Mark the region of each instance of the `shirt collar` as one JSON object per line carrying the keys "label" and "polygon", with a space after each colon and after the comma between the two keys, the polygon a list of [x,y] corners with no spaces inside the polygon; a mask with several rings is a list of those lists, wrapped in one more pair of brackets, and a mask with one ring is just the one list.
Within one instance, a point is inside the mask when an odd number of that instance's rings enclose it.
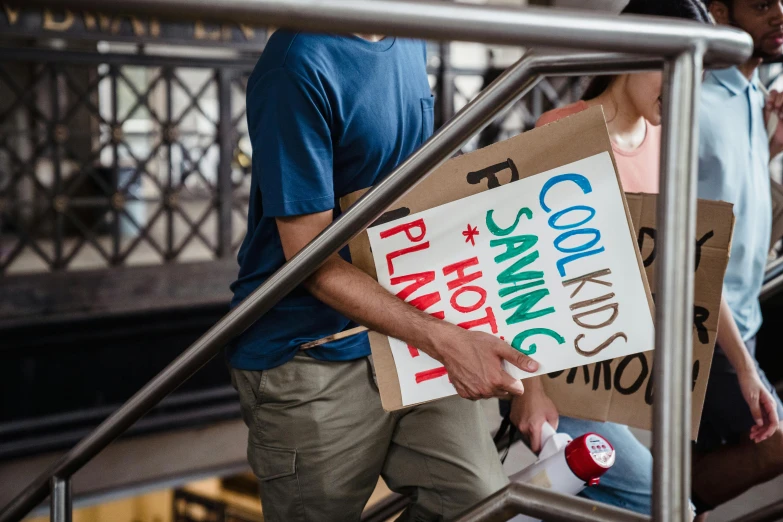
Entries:
{"label": "shirt collar", "polygon": [[758,75],[758,71],[754,71],[754,75],[750,81],[742,74],[736,66],[728,68],[712,70],[711,73],[719,83],[727,89],[734,95],[740,94],[750,87],[754,90],[757,90],[756,84],[759,80]]}

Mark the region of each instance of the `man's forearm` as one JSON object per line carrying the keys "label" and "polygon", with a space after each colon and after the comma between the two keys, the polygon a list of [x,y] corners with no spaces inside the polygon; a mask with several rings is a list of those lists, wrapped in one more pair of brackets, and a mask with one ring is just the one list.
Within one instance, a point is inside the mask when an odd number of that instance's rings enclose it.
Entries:
{"label": "man's forearm", "polygon": [[369,276],[338,256],[332,256],[318,271],[306,281],[305,288],[318,299],[354,321],[370,329],[401,340],[423,351],[436,359],[441,360],[437,352],[438,340],[447,335],[449,330],[457,327],[421,312],[388,292]]}
{"label": "man's forearm", "polygon": [[545,393],[543,386],[543,381],[540,375],[526,379],[525,382],[526,390],[530,393]]}
{"label": "man's forearm", "polygon": [[717,341],[732,365],[738,373],[744,372],[754,368],[754,363],[745,345],[728,304],[724,298],[722,298],[720,316],[717,335]]}
{"label": "man's forearm", "polygon": [[[368,328],[401,340],[431,356],[443,364],[457,393],[464,398],[477,399],[522,394],[524,389],[520,381],[505,371],[503,367],[504,360],[522,371],[533,372],[538,371],[538,364],[526,355],[516,350],[499,338],[485,332],[464,330],[452,324],[433,317],[404,302],[382,288],[376,281],[334,254],[304,284],[308,291],[322,302]],[[286,260],[290,259],[332,222],[332,211],[325,211],[320,213],[276,219]]]}

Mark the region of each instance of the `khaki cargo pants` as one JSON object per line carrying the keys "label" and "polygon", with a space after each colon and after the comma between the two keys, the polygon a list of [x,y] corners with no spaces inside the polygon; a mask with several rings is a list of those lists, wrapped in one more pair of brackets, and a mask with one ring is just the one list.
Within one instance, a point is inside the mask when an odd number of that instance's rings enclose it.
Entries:
{"label": "khaki cargo pants", "polygon": [[414,502],[399,520],[420,522],[448,520],[507,484],[480,404],[454,397],[391,413],[382,409],[371,360],[367,358],[345,362],[323,362],[299,353],[293,360],[279,367],[264,371],[231,370],[233,383],[239,392],[243,417],[249,429],[248,460],[259,481],[265,522],[304,522],[357,521],[380,476],[392,490],[412,497]]}

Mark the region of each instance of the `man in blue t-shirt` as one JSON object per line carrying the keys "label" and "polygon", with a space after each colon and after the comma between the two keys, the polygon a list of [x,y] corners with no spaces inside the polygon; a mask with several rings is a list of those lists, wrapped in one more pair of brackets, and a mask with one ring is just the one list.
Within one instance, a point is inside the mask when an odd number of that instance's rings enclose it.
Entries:
{"label": "man in blue t-shirt", "polygon": [[[411,495],[414,501],[406,516],[417,521],[448,519],[502,487],[506,481],[479,404],[454,397],[391,413],[382,411],[366,334],[345,337],[303,352],[299,346],[362,325],[411,344],[443,363],[460,396],[472,399],[523,393],[522,385],[501,369],[503,359],[526,371],[535,371],[536,363],[490,334],[465,330],[431,317],[398,299],[350,264],[347,248],[332,257],[302,285],[245,331],[227,350],[233,381],[240,394],[243,416],[249,428],[248,459],[260,482],[265,521],[357,521],[381,474],[391,489]],[[232,285],[235,306],[339,216],[338,198],[374,184],[388,174],[432,134],[433,102],[426,73],[426,48],[422,42],[391,38],[305,34],[279,30],[270,39],[249,80],[247,91],[247,119],[254,153],[247,235],[239,253],[240,275]]]}
{"label": "man in blue t-shirt", "polygon": [[704,0],[717,23],[741,28],[750,34],[755,44],[754,56],[744,65],[706,72],[701,96],[698,189],[699,198],[728,201],[734,204],[735,226],[730,257],[723,286],[723,295],[717,333],[717,339],[694,457],[692,498],[700,514],[735,497],[751,487],[783,473],[783,433],[779,425],[783,405],[755,359],[755,338],[762,322],[759,298],[770,246],[772,217],[769,169],[769,159],[783,151],[783,123],[771,137],[767,135],[766,122],[773,111],[781,113],[783,95],[773,92],[766,101],[759,83],[757,68],[765,58],[780,56],[783,45],[783,4],[778,0]]}

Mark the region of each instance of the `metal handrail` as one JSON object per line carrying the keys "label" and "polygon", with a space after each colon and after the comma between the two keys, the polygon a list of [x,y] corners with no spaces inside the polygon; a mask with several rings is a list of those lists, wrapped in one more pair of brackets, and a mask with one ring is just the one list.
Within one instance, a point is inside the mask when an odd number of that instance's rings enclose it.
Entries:
{"label": "metal handrail", "polygon": [[508,45],[571,48],[583,50],[613,52],[617,51],[673,57],[698,45],[704,45],[705,63],[712,65],[734,65],[746,60],[751,46],[751,39],[742,31],[679,20],[627,15],[622,17],[572,10],[530,7],[523,9],[499,6],[459,4],[446,2],[399,0],[23,0],[15,0],[27,6],[41,5],[45,7],[183,19],[196,19],[339,33],[383,34],[440,40],[457,40]]}
{"label": "metal handrail", "polygon": [[730,522],[774,522],[783,520],[783,500],[780,500],[772,504],[768,505],[748,514],[742,515]]}
{"label": "metal handrail", "polygon": [[564,496],[548,489],[520,483],[512,483],[471,508],[457,518],[453,522],[505,522],[515,515],[521,514],[551,522],[567,522],[576,520],[584,522],[650,522],[650,517],[604,504],[599,504],[574,496]]}
{"label": "metal handrail", "polygon": [[[657,521],[684,520],[688,517],[689,433],[690,382],[686,376],[691,350],[690,329],[678,324],[692,309],[695,220],[695,171],[697,124],[694,120],[696,92],[700,84],[703,57],[711,63],[739,63],[749,57],[753,46],[750,37],[736,30],[634,17],[607,17],[576,13],[380,0],[102,0],[25,0],[26,5],[34,4],[144,14],[202,17],[337,32],[361,32],[480,41],[489,43],[530,44],[645,53],[649,58],[615,54],[525,56],[496,80],[384,180],[370,191],[90,434],[30,484],[0,512],[0,522],[17,521],[47,497],[53,478],[52,513],[60,513],[69,496],[69,477],[214,356],[220,348],[252,324],[321,265],[329,257],[379,217],[390,206],[490,121],[492,117],[529,90],[545,74],[587,74],[634,71],[658,66],[665,57],[664,134],[662,153],[662,193],[658,215],[663,263],[659,267],[655,374],[656,384],[654,448],[655,458],[654,511]],[[574,500],[554,493],[547,513],[557,511],[555,504]],[[562,520],[583,520],[572,512],[564,512]]]}
{"label": "metal handrail", "polygon": [[765,275],[764,279],[766,283],[767,282],[775,278],[783,273],[783,256],[780,256],[766,265],[765,271]]}
{"label": "metal handrail", "polygon": [[783,272],[772,279],[764,283],[761,290],[759,297],[760,302],[764,303],[776,295],[783,291]]}
{"label": "metal handrail", "polygon": [[781,257],[767,265],[764,281],[759,298],[762,303],[765,302],[773,297],[783,291],[783,257]]}

